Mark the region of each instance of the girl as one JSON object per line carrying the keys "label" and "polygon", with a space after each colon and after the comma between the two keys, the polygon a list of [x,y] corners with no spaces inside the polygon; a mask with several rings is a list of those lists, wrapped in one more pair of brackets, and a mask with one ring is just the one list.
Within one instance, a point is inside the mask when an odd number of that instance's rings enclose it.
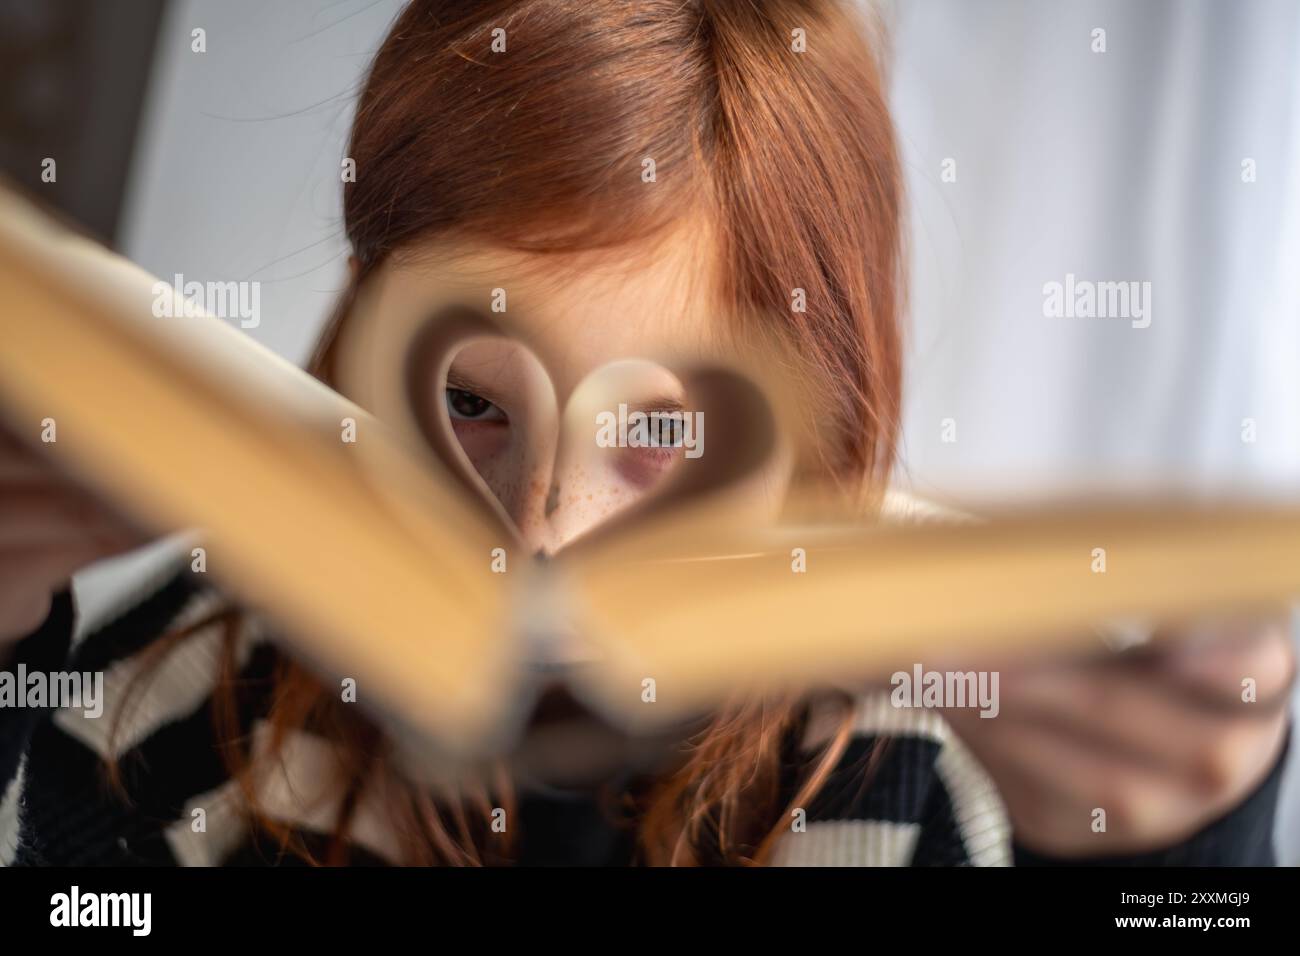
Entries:
{"label": "girl", "polygon": [[[1293,661],[1280,623],[1238,625],[1138,655],[1003,666],[999,717],[893,709],[884,695],[736,699],[677,744],[670,760],[581,780],[508,761],[433,788],[407,774],[382,729],[269,644],[258,620],[226,604],[182,570],[70,652],[73,607],[65,583],[74,569],[135,543],[118,521],[8,441],[0,471],[0,635],[10,667],[105,672],[106,713],[98,722],[77,712],[0,711],[0,775],[18,819],[10,859],[22,863],[198,863],[987,864],[1110,859],[1166,863],[1266,863],[1287,726],[1284,704]],[[358,284],[375,278],[402,294],[434,296],[440,288],[507,289],[560,404],[588,374],[616,360],[652,355],[685,362],[774,342],[802,387],[792,473],[853,491],[880,486],[893,465],[900,410],[900,183],[890,121],[866,32],[836,0],[608,0],[413,0],[381,45],[360,98],[349,149],[358,173],[343,195],[353,281],[320,345],[313,371],[331,382]],[[500,343],[495,353],[462,355],[436,393],[469,459],[533,548],[553,552],[653,486],[672,461],[632,448],[612,475],[569,472],[528,452],[525,355]],[[1257,680],[1258,701],[1239,702],[1242,678]],[[803,290],[806,310],[791,310],[794,289]]]}

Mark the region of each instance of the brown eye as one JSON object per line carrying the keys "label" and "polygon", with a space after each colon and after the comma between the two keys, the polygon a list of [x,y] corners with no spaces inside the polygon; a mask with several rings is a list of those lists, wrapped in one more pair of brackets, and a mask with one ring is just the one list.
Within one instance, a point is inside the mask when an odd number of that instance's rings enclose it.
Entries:
{"label": "brown eye", "polygon": [[481,422],[492,421],[505,421],[505,415],[497,406],[469,390],[448,387],[445,391],[448,411],[452,420]]}

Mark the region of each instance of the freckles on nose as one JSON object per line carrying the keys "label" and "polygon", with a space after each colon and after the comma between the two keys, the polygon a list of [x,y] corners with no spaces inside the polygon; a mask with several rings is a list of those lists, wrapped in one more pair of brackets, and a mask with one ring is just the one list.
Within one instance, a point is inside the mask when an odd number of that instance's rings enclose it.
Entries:
{"label": "freckles on nose", "polygon": [[591,470],[579,466],[568,469],[551,490],[551,507],[546,517],[554,535],[554,546],[559,547],[582,534],[594,528],[635,502],[637,496],[628,494],[618,481],[599,469]]}
{"label": "freckles on nose", "polygon": [[575,464],[566,468],[552,480],[545,474],[503,476],[491,483],[494,492],[505,507],[527,546],[534,551],[555,552],[580,535],[594,528],[636,501],[640,495],[630,491],[604,469]]}
{"label": "freckles on nose", "polygon": [[553,546],[553,535],[549,520],[549,502],[551,491],[544,480],[539,477],[519,481],[519,492],[512,506],[508,509],[527,545],[534,550],[550,550]]}

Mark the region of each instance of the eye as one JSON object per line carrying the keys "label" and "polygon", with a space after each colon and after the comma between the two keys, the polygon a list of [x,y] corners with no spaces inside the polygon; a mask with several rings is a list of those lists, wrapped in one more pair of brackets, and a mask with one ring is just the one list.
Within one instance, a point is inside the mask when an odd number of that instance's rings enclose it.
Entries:
{"label": "eye", "polygon": [[680,420],[668,417],[659,419],[658,434],[659,447],[679,447],[684,439],[683,424]]}
{"label": "eye", "polygon": [[449,415],[453,421],[492,422],[504,422],[506,417],[503,411],[491,402],[472,392],[464,389],[449,387],[445,389],[446,401]]}

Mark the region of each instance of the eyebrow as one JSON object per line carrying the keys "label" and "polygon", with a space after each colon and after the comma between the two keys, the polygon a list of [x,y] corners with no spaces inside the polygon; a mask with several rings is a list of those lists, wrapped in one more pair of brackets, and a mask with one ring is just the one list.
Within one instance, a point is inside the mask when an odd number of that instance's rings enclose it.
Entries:
{"label": "eyebrow", "polygon": [[634,410],[646,413],[663,412],[683,412],[685,408],[681,400],[675,396],[668,394],[661,394],[644,400],[626,402],[631,407],[635,406]]}
{"label": "eyebrow", "polygon": [[470,392],[501,408],[501,401],[500,393],[489,384],[485,385],[482,381],[476,381],[474,377],[450,368],[447,373],[444,388]]}

